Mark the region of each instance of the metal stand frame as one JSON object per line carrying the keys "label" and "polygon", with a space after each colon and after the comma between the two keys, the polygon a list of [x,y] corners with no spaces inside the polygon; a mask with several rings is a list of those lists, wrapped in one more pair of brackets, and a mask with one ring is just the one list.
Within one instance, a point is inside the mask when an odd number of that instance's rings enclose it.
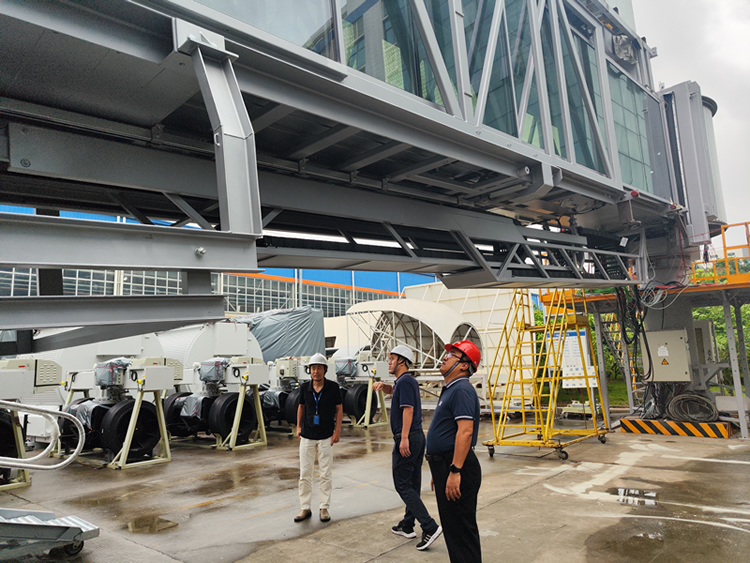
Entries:
{"label": "metal stand frame", "polygon": [[161,451],[160,455],[147,460],[129,463],[127,460],[127,455],[130,449],[145,391],[140,390],[136,393],[135,402],[123,446],[110,463],[106,464],[107,467],[115,469],[125,469],[129,467],[149,465],[170,462],[171,460],[171,452],[169,444],[169,436],[166,428],[166,424],[161,397],[161,390],[153,391],[154,397],[154,402],[157,412],[157,417],[161,439],[160,441]]}
{"label": "metal stand frame", "polygon": [[[603,428],[599,427],[596,404],[603,405],[600,384],[595,395],[589,377],[600,379],[595,361],[593,367],[595,373],[588,375],[580,329],[588,327],[588,316],[584,308],[584,314],[576,314],[572,291],[553,291],[545,325],[535,325],[529,291],[516,289],[494,361],[488,375],[488,385],[493,396],[498,387],[501,372],[505,371],[508,377],[500,413],[496,413],[491,402],[491,411],[494,433],[493,439],[483,442],[493,457],[495,445],[505,445],[554,448],[561,459],[568,459],[563,447],[597,436],[603,444],[610,429],[606,417],[602,420]],[[582,359],[583,377],[591,410],[592,428],[588,428],[584,411],[584,428],[561,429],[555,427],[556,401],[563,379],[582,379],[578,376],[563,376],[563,352],[568,331],[575,331],[578,348]],[[521,423],[515,423],[510,420],[510,415],[521,410]],[[589,352],[594,359],[592,343],[589,337]],[[520,399],[520,406],[512,405],[512,399]],[[574,438],[563,442],[561,436]]]}
{"label": "metal stand frame", "polygon": [[[223,450],[246,449],[267,445],[267,439],[258,385],[244,382],[240,384],[239,395],[231,432],[226,438],[216,435],[216,442],[215,449]],[[258,428],[255,440],[251,440],[246,444],[236,445],[240,421],[248,387],[252,387],[254,404],[258,422]],[[245,381],[248,376],[242,376]]]}
{"label": "metal stand frame", "polygon": [[[25,444],[23,438],[23,434],[22,427],[18,418],[18,414],[14,411],[10,411],[11,421],[15,442],[18,459],[21,460],[25,458]],[[28,470],[19,468],[17,476],[8,483],[0,486],[0,491],[10,490],[13,489],[27,487],[31,485],[31,476]]]}
{"label": "metal stand frame", "polygon": [[370,423],[372,411],[372,405],[371,405],[373,390],[373,384],[376,379],[373,375],[368,378],[368,387],[365,412],[361,418],[356,421],[352,420],[352,426],[366,428],[384,426],[389,424],[389,419],[385,401],[385,397],[382,390],[378,391],[377,392],[381,413],[381,420],[374,423]]}

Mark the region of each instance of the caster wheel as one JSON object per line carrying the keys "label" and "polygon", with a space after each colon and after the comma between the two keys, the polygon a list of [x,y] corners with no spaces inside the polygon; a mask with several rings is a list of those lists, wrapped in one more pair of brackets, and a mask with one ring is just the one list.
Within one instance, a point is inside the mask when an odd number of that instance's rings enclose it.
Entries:
{"label": "caster wheel", "polygon": [[488,446],[488,449],[489,457],[492,458],[494,457],[495,451],[494,446]]}
{"label": "caster wheel", "polygon": [[83,540],[78,542],[74,542],[66,545],[62,547],[62,549],[66,555],[71,556],[76,555],[81,552],[84,546]]}
{"label": "caster wheel", "polygon": [[558,457],[562,460],[564,461],[568,459],[569,456],[567,452],[561,449],[560,448],[557,452]]}
{"label": "caster wheel", "polygon": [[607,440],[605,435],[600,435],[598,438],[599,441],[603,444],[605,444]]}

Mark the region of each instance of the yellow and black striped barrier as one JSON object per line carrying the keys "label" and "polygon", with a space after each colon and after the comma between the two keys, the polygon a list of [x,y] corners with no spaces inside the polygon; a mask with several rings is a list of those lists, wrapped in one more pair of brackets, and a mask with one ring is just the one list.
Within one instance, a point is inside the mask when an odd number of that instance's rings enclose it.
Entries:
{"label": "yellow and black striped barrier", "polygon": [[724,422],[713,422],[709,423],[691,422],[682,422],[664,419],[658,420],[646,420],[634,418],[620,418],[622,432],[644,434],[702,437],[715,438],[729,438],[731,434],[731,424]]}

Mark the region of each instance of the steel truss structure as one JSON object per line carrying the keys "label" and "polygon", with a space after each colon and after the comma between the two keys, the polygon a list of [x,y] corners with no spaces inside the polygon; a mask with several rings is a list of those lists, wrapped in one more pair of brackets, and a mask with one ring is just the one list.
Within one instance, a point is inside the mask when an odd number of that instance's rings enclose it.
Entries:
{"label": "steel truss structure", "polygon": [[[210,271],[249,272],[275,267],[436,272],[448,287],[603,287],[631,283],[630,267],[645,271],[644,239],[673,235],[680,223],[676,178],[662,99],[652,91],[648,45],[600,0],[360,0],[306,1],[285,28],[271,15],[283,3],[266,2],[256,13],[213,0],[95,0],[84,5],[61,1],[31,0],[0,5],[0,81],[0,203],[37,208],[37,216],[0,215],[0,266],[40,267],[40,295],[60,295],[62,283],[53,272],[61,267],[171,269],[186,271],[184,292],[206,298],[180,305],[186,323],[216,317],[220,296],[210,297]],[[65,210],[132,217],[130,222],[116,224],[55,217]],[[27,326],[12,298],[0,302],[1,330]],[[323,10],[322,26],[302,41],[293,35],[308,11]],[[126,303],[108,316],[108,326],[131,323],[146,332],[155,319],[134,323]],[[632,131],[618,128],[617,103],[634,105]],[[70,326],[65,307],[46,308],[48,325]],[[249,18],[249,13],[269,14],[262,23]],[[90,325],[96,313],[75,323]]]}

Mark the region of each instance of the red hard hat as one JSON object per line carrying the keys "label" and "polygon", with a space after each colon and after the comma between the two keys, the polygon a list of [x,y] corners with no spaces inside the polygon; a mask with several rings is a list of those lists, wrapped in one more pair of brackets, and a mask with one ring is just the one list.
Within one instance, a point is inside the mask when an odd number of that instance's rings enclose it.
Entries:
{"label": "red hard hat", "polygon": [[470,359],[475,371],[478,367],[481,358],[481,353],[478,347],[474,343],[464,340],[451,344],[445,345],[445,350],[449,351],[454,348],[459,350]]}

